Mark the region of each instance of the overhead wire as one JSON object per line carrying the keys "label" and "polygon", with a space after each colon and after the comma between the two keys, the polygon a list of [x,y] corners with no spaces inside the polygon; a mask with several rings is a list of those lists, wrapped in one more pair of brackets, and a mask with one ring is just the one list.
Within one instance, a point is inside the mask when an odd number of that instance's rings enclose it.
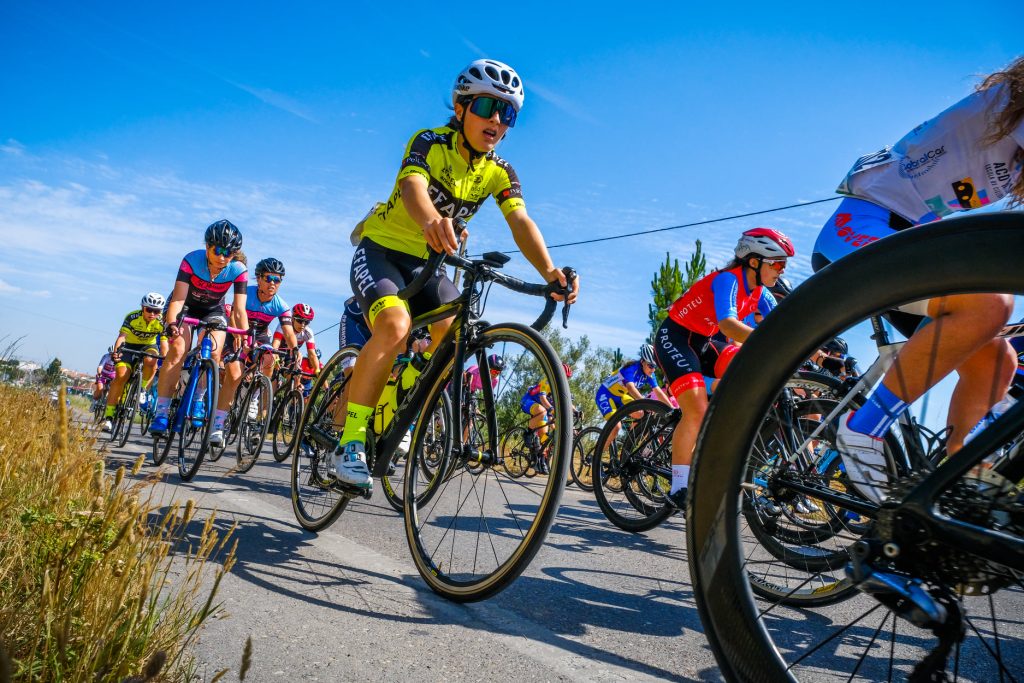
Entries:
{"label": "overhead wire", "polygon": [[[546,245],[548,250],[617,240],[706,225],[733,220],[815,205],[840,200],[843,196],[836,196],[827,198],[802,202],[766,209],[671,226],[583,240],[550,245]],[[314,333],[318,335],[340,326],[341,321]],[[522,253],[520,249],[513,249],[500,252],[506,254]]]}

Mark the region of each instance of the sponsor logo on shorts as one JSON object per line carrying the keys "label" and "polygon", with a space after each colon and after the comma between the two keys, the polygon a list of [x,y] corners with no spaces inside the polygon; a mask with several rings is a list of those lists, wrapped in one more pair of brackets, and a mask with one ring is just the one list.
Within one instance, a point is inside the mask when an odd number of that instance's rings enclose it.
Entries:
{"label": "sponsor logo on shorts", "polygon": [[916,158],[904,158],[899,163],[899,174],[905,178],[919,178],[927,173],[938,164],[946,152],[944,145],[926,152]]}

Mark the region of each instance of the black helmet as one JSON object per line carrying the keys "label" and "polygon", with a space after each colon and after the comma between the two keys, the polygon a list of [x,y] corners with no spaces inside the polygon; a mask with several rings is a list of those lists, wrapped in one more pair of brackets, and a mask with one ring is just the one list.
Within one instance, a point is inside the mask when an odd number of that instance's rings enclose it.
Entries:
{"label": "black helmet", "polygon": [[266,273],[269,273],[279,275],[283,277],[285,276],[285,268],[282,262],[275,258],[269,257],[261,260],[256,264],[255,271],[257,278]]}
{"label": "black helmet", "polygon": [[821,347],[824,350],[844,358],[848,352],[848,346],[844,339],[840,337],[835,337]]}
{"label": "black helmet", "polygon": [[488,358],[488,362],[491,370],[497,370],[500,372],[504,370],[505,366],[505,362],[503,357],[499,355],[495,354],[491,354]]}
{"label": "black helmet", "polygon": [[777,281],[775,285],[770,288],[770,291],[778,302],[780,301],[792,292],[792,287],[788,280],[784,277],[780,277]]}
{"label": "black helmet", "polygon": [[236,226],[226,219],[222,219],[213,223],[206,229],[205,236],[205,242],[207,246],[217,246],[234,251],[241,249],[242,245],[242,234]]}

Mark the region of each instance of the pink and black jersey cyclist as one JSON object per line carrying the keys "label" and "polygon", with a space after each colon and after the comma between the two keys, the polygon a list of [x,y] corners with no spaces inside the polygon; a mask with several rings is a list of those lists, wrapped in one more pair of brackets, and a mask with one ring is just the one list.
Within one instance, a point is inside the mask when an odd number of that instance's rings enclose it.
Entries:
{"label": "pink and black jersey cyclist", "polygon": [[720,378],[739,349],[738,343],[745,341],[753,329],[743,321],[756,312],[766,316],[775,306],[775,299],[769,291],[780,278],[789,258],[796,255],[792,243],[782,232],[769,228],[760,227],[743,232],[735,248],[735,259],[723,269],[716,271],[696,282],[670,307],[668,317],[655,335],[656,359],[666,375],[671,393],[677,400],[682,413],[681,421],[674,430],[672,448],[673,471],[670,501],[681,509],[685,502],[686,486],[693,449],[708,403],[704,376]]}
{"label": "pink and black jersey cyclist", "polygon": [[[167,431],[169,408],[172,394],[177,385],[184,357],[188,350],[191,332],[186,325],[179,324],[183,315],[209,321],[227,322],[224,307],[224,300],[229,290],[233,292],[233,302],[231,317],[232,326],[241,329],[248,329],[246,310],[247,268],[240,262],[231,259],[242,247],[242,234],[236,226],[225,218],[208,226],[204,235],[206,248],[187,254],[180,265],[174,288],[165,312],[166,333],[169,341],[169,347],[159,374],[157,408],[151,431],[155,436]],[[214,343],[213,360],[219,364],[226,334],[222,331],[211,331]]]}

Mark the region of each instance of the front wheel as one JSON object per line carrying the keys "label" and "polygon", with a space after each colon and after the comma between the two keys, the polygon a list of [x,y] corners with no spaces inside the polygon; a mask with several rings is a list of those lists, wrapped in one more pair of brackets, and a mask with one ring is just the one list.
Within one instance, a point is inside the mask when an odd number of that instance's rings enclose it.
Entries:
{"label": "front wheel", "polygon": [[133,369],[132,375],[124,389],[118,408],[118,423],[114,430],[118,437],[118,447],[123,448],[128,440],[138,405],[141,378],[138,370]]}
{"label": "front wheel", "polygon": [[287,459],[293,445],[303,410],[303,399],[301,391],[294,389],[287,393],[281,402],[275,404],[275,415],[272,421],[273,428],[272,435],[272,450],[275,461],[280,463]]}
{"label": "front wheel", "polygon": [[[485,447],[453,452],[448,462],[431,476],[424,476],[422,458],[407,458],[405,485],[405,526],[407,539],[417,570],[432,590],[452,601],[465,602],[484,599],[504,589],[522,573],[541,547],[557,511],[565,483],[572,444],[572,408],[568,384],[560,360],[548,342],[530,327],[509,323],[485,328],[467,349],[465,367],[453,368],[450,359],[427,393],[424,405],[434,405],[457,373],[464,373],[476,364],[485,378],[489,356],[496,354],[504,359],[503,380],[490,391],[485,385],[479,434],[473,439]],[[550,476],[527,480],[513,480],[498,463],[498,434],[512,427],[501,420],[514,420],[520,397],[527,387],[546,380],[551,389],[549,397],[556,410],[555,429],[550,442]],[[419,420],[414,430],[413,444],[417,444],[430,421]],[[433,487],[429,504],[416,505],[422,492]],[[442,361],[437,354],[432,362]]]}
{"label": "front wheel", "polygon": [[586,427],[578,433],[574,441],[572,466],[570,472],[572,479],[576,486],[585,491],[593,491],[592,465],[598,439],[601,433],[601,427]]}
{"label": "front wheel", "polygon": [[262,374],[257,374],[250,383],[243,400],[238,408],[238,425],[237,468],[240,473],[248,472],[255,464],[265,441],[273,408],[273,388],[269,378]]}
{"label": "front wheel", "polygon": [[[183,405],[178,408],[186,412],[181,431],[178,435],[178,470],[182,481],[190,481],[196,474],[209,448],[209,442],[214,419],[214,408],[217,404],[218,390],[218,372],[215,363],[208,359],[197,360],[197,367],[193,374],[196,379],[193,392],[186,391],[184,396],[192,396],[191,405]],[[197,390],[205,384],[206,392],[204,399],[195,400]]]}

